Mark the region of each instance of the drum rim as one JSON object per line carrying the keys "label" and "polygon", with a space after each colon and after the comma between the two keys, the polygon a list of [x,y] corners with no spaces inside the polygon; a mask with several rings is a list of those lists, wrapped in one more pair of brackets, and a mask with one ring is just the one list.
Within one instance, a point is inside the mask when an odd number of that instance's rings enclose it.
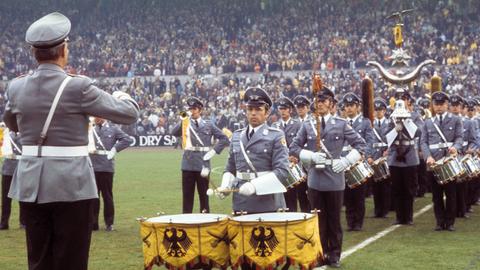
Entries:
{"label": "drum rim", "polygon": [[[262,213],[243,215],[238,216],[230,217],[231,220],[242,223],[247,223],[251,222],[256,223],[262,222],[267,223],[279,223],[292,222],[296,222],[310,219],[315,217],[315,214],[311,213],[299,212],[268,212],[266,213]],[[287,216],[288,215],[298,215],[299,219],[278,220],[267,220],[262,218],[260,222],[258,219],[246,220],[238,220],[247,217],[256,217],[261,215],[265,215],[266,214],[275,214]]]}
{"label": "drum rim", "polygon": [[[217,223],[217,222],[225,220],[229,218],[229,216],[225,214],[204,213],[190,213],[186,214],[181,214],[165,215],[153,217],[146,219],[145,222],[155,224],[176,224],[193,225]],[[186,216],[196,217],[204,215],[204,217],[208,217],[207,216],[212,218],[212,220],[208,220],[202,221],[198,220],[198,219],[194,221],[187,221],[183,220],[179,221],[176,221],[172,219],[169,221],[167,220],[159,222],[160,221],[152,221],[152,219],[159,218],[163,218],[185,216]],[[219,220],[214,220],[217,219]]]}

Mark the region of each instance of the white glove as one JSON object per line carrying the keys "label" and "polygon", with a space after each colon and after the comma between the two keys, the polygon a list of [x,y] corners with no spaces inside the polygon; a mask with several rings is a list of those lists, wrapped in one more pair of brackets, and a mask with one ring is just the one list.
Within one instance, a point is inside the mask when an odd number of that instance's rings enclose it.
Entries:
{"label": "white glove", "polygon": [[201,177],[206,178],[208,177],[210,173],[210,169],[208,167],[204,166],[203,166],[200,175],[201,173]]}
{"label": "white glove", "polygon": [[236,184],[236,180],[235,176],[231,173],[229,172],[225,172],[222,177],[222,181],[221,186],[217,188],[215,193],[220,199],[224,199],[229,193],[224,193],[223,191],[232,189],[235,184]]}
{"label": "white glove", "polygon": [[213,149],[209,151],[204,155],[203,160],[205,161],[209,161],[215,154],[216,156],[216,153],[214,149]]}
{"label": "white glove", "polygon": [[108,151],[107,155],[107,159],[109,160],[113,159],[115,155],[117,152],[115,148],[113,148],[109,151]]}
{"label": "white glove", "polygon": [[326,154],[324,153],[319,152],[315,152],[314,154],[313,152],[312,158],[312,162],[315,164],[325,164],[326,160]]}
{"label": "white glove", "polygon": [[346,170],[350,165],[346,157],[342,157],[338,159],[334,159],[332,162],[332,170],[336,173],[340,173]]}
{"label": "white glove", "polygon": [[247,182],[240,186],[239,190],[239,194],[246,196],[250,196],[254,194],[255,194],[256,190],[255,191],[255,186],[251,183],[249,182]]}
{"label": "white glove", "polygon": [[354,164],[361,159],[361,155],[360,154],[356,149],[352,149],[347,155],[346,157],[342,157],[338,159],[333,160],[332,165],[332,169],[335,173],[339,173],[346,170],[348,167]]}

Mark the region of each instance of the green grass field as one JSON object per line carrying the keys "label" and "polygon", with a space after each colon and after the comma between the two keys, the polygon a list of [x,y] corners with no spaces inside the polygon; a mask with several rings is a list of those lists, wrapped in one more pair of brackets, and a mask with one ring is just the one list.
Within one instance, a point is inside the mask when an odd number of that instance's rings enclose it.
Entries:
{"label": "green grass field", "polygon": [[[129,149],[116,156],[116,171],[114,183],[114,195],[116,212],[115,223],[116,231],[107,233],[102,225],[99,231],[93,233],[90,255],[89,269],[98,270],[143,269],[142,244],[139,233],[139,224],[135,219],[142,216],[149,217],[155,216],[158,211],[168,214],[176,214],[181,212],[180,150],[162,149]],[[480,207],[477,206],[470,219],[457,219],[455,232],[433,232],[435,222],[432,209],[414,220],[415,225],[401,227],[370,245],[354,253],[342,262],[342,269],[476,269],[480,269]],[[10,222],[10,231],[0,231],[0,270],[27,269],[25,237],[24,231],[18,228],[18,205],[15,201]],[[387,219],[372,219],[373,200],[369,198],[366,203],[368,208],[363,232],[345,232],[343,247],[346,250],[390,226],[394,219],[394,213],[390,213]],[[230,213],[231,205],[231,197],[224,200],[210,198],[211,213]],[[213,167],[218,167],[211,176],[215,183],[220,183],[220,173],[225,163],[226,156],[225,152],[219,157],[214,157]],[[431,197],[429,193],[426,198],[415,200],[416,211],[431,203]],[[195,208],[198,212],[198,204]]]}

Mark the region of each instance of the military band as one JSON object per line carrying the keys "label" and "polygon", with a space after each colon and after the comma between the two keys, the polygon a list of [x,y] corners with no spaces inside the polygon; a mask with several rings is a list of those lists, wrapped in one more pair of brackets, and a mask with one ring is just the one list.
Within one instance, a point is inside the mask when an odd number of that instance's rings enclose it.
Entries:
{"label": "military band", "polygon": [[[294,103],[287,97],[281,97],[277,102],[277,107],[279,111],[280,115],[280,120],[272,124],[272,126],[283,131],[286,139],[287,146],[290,146],[299,129],[301,124],[298,120],[291,117],[294,107]],[[298,207],[297,200],[297,187],[293,187],[284,194],[286,205],[286,207],[290,210],[288,211],[297,212]],[[298,162],[295,157],[291,157],[291,162],[297,163]]]}
{"label": "military band", "polygon": [[[435,92],[432,96],[433,109],[435,116],[426,120],[422,131],[421,140],[422,151],[428,167],[434,166],[437,161],[444,161],[451,156],[456,157],[463,147],[463,126],[461,118],[448,112],[449,97],[446,93],[440,92]],[[432,172],[429,172],[429,177],[432,184],[432,197],[436,221],[436,225],[435,230],[439,231],[442,230],[455,231],[454,225],[456,214],[456,186],[455,182],[450,182],[442,184],[436,180]]]}
{"label": "military band", "polygon": [[[206,119],[202,119],[201,115],[204,105],[202,101],[195,97],[191,97],[186,100],[190,114],[190,118],[186,115],[182,116],[182,121],[173,128],[172,134],[176,136],[181,136],[184,150],[181,166],[182,174],[182,205],[183,213],[192,213],[193,209],[195,185],[197,187],[200,204],[200,212],[210,212],[209,202],[207,192],[209,185],[209,177],[211,168],[210,161],[215,155],[220,154],[229,142],[228,137],[212,122]],[[213,145],[212,140],[219,140]]]}
{"label": "military band", "polygon": [[[335,117],[330,114],[334,96],[333,92],[325,87],[318,92],[316,108],[319,116],[317,119],[311,118],[302,125],[290,148],[290,154],[300,159],[308,169],[308,196],[312,209],[320,210],[319,224],[322,247],[326,263],[333,267],[340,267],[340,262],[343,234],[341,226],[340,217],[345,187],[345,180],[344,171],[351,165],[361,159],[366,147],[366,143],[347,123],[344,119]],[[352,150],[345,156],[341,156],[341,151],[345,142],[352,146]],[[317,149],[316,136],[320,136],[321,147]],[[321,134],[317,134],[316,124],[321,124]]]}
{"label": "military band", "polygon": [[[387,104],[385,100],[379,98],[374,101],[375,118],[373,126],[374,141],[372,145],[372,156],[368,158],[368,161],[371,166],[376,161],[383,157],[387,150],[388,146],[385,139],[385,135],[388,130],[389,120],[385,117],[387,106]],[[384,218],[387,216],[390,209],[391,199],[391,180],[389,176],[385,179],[374,180],[372,184],[373,191],[374,211],[374,217],[379,218]]]}
{"label": "military band", "polygon": [[[346,116],[347,116],[346,121],[352,128],[356,132],[364,139],[367,144],[365,151],[366,157],[372,157],[372,151],[371,147],[375,141],[371,126],[370,120],[365,118],[361,115],[360,98],[356,95],[352,93],[347,93],[343,98],[343,102],[345,106]],[[345,188],[344,200],[347,224],[349,231],[358,231],[362,230],[365,214],[365,205],[366,185],[362,183],[362,185],[352,188],[347,185]],[[342,156],[346,156],[351,151],[353,146],[346,141],[342,150]]]}
{"label": "military band", "polygon": [[[117,126],[109,123],[103,118],[95,117],[94,120],[95,125],[92,127],[91,131],[95,147],[94,151],[90,153],[90,156],[95,174],[95,179],[99,195],[101,195],[103,202],[103,213],[106,231],[113,231],[114,217],[115,210],[113,196],[114,159],[115,155],[121,151],[129,147],[133,140]],[[99,230],[99,222],[98,222],[100,206],[100,201],[99,199],[94,202],[94,211],[93,230]]]}
{"label": "military band", "polygon": [[4,122],[11,131],[21,133],[22,156],[14,173],[9,193],[9,197],[19,201],[25,217],[28,263],[29,269],[41,270],[54,269],[63,269],[82,270],[87,269],[92,228],[93,201],[98,198],[93,169],[88,154],[88,136],[89,116],[94,115],[122,124],[131,124],[137,122],[139,111],[138,105],[127,93],[116,91],[111,95],[95,86],[89,77],[68,75],[64,70],[69,58],[68,37],[71,27],[71,20],[56,11],[37,20],[30,25],[26,33],[26,41],[39,65],[34,71],[11,81],[6,89],[7,103],[4,115]]}
{"label": "military band", "polygon": [[[11,204],[12,200],[8,197],[8,193],[12,182],[12,177],[17,166],[19,160],[21,156],[21,151],[20,134],[15,132],[11,132],[9,129],[4,127],[3,134],[3,140],[1,150],[2,155],[4,158],[2,168],[1,199],[1,205],[0,230],[9,230],[9,222],[11,210]],[[19,212],[19,217],[20,227],[23,228],[25,227],[25,221],[24,212],[20,207]]]}

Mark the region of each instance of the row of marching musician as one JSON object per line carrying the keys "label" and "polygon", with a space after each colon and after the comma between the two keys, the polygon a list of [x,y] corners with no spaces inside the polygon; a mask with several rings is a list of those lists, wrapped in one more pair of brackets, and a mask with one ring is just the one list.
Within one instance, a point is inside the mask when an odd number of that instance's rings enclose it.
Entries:
{"label": "row of marching musician", "polygon": [[[385,218],[393,203],[396,214],[395,224],[413,225],[413,204],[419,188],[431,187],[436,220],[436,230],[455,230],[454,221],[456,216],[464,217],[468,208],[478,200],[478,174],[480,170],[478,151],[480,143],[478,110],[480,105],[474,100],[466,101],[456,95],[449,96],[441,91],[432,95],[433,117],[424,117],[416,110],[414,99],[408,91],[399,87],[395,92],[396,103],[393,113],[384,99],[374,99],[374,117],[368,118],[362,112],[365,102],[353,93],[346,93],[338,103],[333,92],[325,86],[317,92],[312,103],[304,96],[296,96],[293,101],[286,97],[279,98],[276,102],[281,118],[270,127],[265,123],[274,103],[263,89],[256,87],[247,89],[244,97],[247,107],[247,127],[234,132],[231,139],[229,155],[221,186],[217,187],[210,181],[213,190],[207,190],[209,183],[209,160],[226,146],[227,138],[213,125],[199,117],[204,104],[196,98],[190,98],[188,102],[192,115],[176,127],[177,133],[183,137],[186,144],[182,165],[183,177],[184,213],[192,212],[194,182],[198,185],[201,207],[208,211],[208,199],[205,194],[216,195],[221,199],[232,193],[234,214],[272,212],[282,208],[297,212],[299,203],[301,212],[308,212],[312,209],[320,210],[319,226],[323,251],[327,263],[332,266],[339,266],[343,234],[340,222],[341,208],[345,205],[348,231],[362,230],[365,213],[365,198],[369,184],[374,191],[374,217]],[[308,113],[310,107],[316,111],[317,119]],[[217,138],[219,142],[211,148],[212,137]],[[296,120],[292,118],[294,108],[299,116]],[[201,157],[198,163],[193,156],[197,154]],[[425,174],[428,180],[418,179]],[[194,175],[198,178],[194,181],[190,178]]]}

